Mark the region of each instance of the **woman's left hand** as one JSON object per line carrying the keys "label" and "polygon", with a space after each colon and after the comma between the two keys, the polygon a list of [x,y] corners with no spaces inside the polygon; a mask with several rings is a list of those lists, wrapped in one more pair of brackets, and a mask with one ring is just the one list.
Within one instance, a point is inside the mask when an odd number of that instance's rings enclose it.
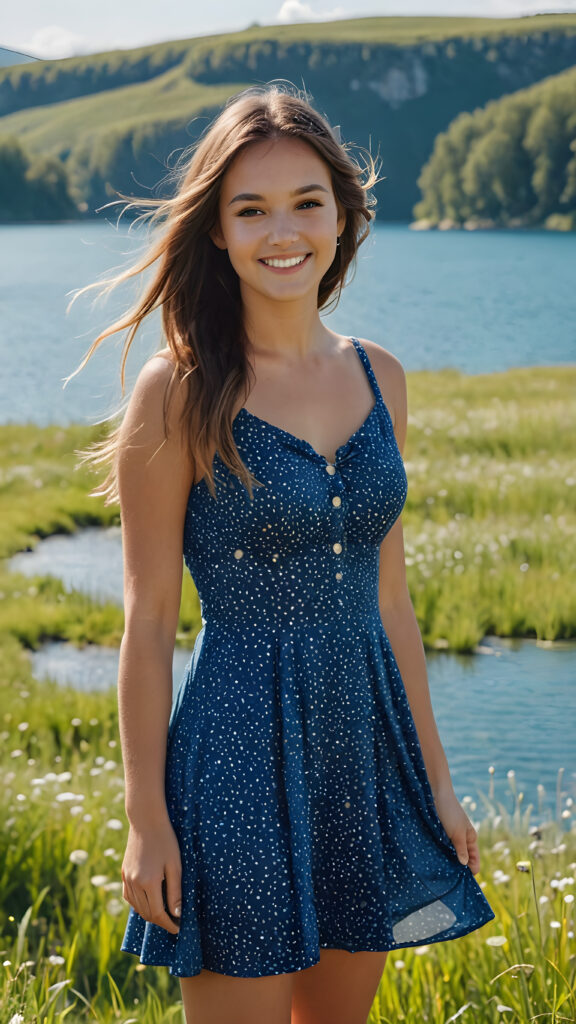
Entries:
{"label": "woman's left hand", "polygon": [[455,848],[461,863],[467,863],[473,874],[477,874],[480,868],[480,859],[477,841],[477,833],[474,827],[456,796],[452,787],[448,787],[433,792],[435,806],[439,818],[447,834]]}

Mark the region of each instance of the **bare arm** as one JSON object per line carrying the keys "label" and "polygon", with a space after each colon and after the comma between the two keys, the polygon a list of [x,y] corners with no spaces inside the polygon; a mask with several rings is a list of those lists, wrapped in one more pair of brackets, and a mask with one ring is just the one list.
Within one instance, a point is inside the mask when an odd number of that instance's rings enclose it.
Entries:
{"label": "bare arm", "polygon": [[[452,787],[447,761],[438,732],[431,704],[424,647],[407,584],[402,519],[400,515],[386,536],[380,548],[379,599],[380,614],[402,677],[416,727],[429,780],[434,792]],[[405,372],[399,360],[385,350],[369,343],[367,347],[385,400],[393,417],[395,434],[400,452],[404,452],[407,429],[407,389]]]}
{"label": "bare arm", "polygon": [[[445,753],[440,738],[432,709],[423,642],[407,585],[402,520],[400,515],[381,544],[379,571],[379,606],[381,619],[389,639],[402,678],[414,721],[437,812],[462,864],[467,864],[473,873],[477,873],[480,867],[477,833],[455,794]],[[369,352],[383,394],[393,417],[395,434],[399,449],[403,454],[407,429],[407,393],[405,373],[399,361],[389,353],[370,344]]]}
{"label": "bare arm", "polygon": [[[173,369],[167,359],[153,356],[139,373],[122,425],[118,458],[118,474],[123,542],[125,627],[121,645],[118,681],[119,726],[125,775],[125,805],[132,832],[125,867],[129,900],[143,916],[167,926],[158,916],[159,889],[169,847],[172,864],[176,856],[165,799],[165,764],[167,731],[172,699],[172,660],[181,596],[183,565],[183,529],[187,497],[192,483],[192,473],[177,424],[185,387],[173,388],[168,413],[168,440],[164,434],[163,414],[164,394]],[[146,891],[152,912],[143,905],[139,887]]]}

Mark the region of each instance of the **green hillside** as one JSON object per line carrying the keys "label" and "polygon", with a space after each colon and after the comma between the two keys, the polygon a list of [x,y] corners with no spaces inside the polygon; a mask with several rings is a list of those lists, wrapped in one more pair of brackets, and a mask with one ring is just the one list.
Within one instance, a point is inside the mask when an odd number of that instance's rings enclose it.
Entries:
{"label": "green hillside", "polygon": [[376,188],[380,219],[407,220],[421,197],[416,181],[432,153],[435,139],[463,111],[471,112],[489,102],[532,85],[576,65],[576,15],[544,15],[517,19],[443,18],[360,18],[352,20],[280,26],[254,26],[244,31],[56,61],[44,61],[0,70],[0,191],[10,192],[10,180],[2,177],[2,145],[17,140],[30,162],[41,156],[63,162],[75,208],[89,216],[114,196],[113,188],[131,195],[158,185],[177,152],[193,142],[228,96],[249,85],[281,77],[306,88],[316,106],[341,128],[344,139],[369,149],[381,158],[383,179]]}

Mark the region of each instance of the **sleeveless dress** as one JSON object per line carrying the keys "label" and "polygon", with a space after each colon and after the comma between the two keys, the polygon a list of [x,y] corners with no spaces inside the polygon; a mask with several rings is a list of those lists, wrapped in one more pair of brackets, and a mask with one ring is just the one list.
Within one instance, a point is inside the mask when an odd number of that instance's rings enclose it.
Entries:
{"label": "sleeveless dress", "polygon": [[375,394],[371,413],[330,462],[305,441],[241,408],[233,422],[233,435],[242,459],[264,486],[254,488],[254,498],[215,453],[216,501],[202,479],[190,491],[184,525],[184,560],[198,590],[203,622],[172,708],[167,735],[165,789],[168,812],[180,845],[182,866],[182,909],[178,935],[143,919],[131,906],[120,950],[138,955],[141,963],[168,966],[173,976],[194,976],[203,968],[231,976],[256,977],[302,970],[319,962],[321,948],[382,951],[454,939],[481,927],[496,916],[468,865],[462,865],[438,816],[405,688],[378,609],[379,545],[404,508],[408,483],[390,416],[365,349],[356,338],[351,338]]}

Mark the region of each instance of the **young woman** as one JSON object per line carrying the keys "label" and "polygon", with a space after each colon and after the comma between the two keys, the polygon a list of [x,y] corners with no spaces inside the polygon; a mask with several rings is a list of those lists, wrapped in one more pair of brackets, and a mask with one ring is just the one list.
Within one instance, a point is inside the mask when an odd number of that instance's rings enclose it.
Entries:
{"label": "young woman", "polygon": [[[400,361],[378,343],[334,333],[319,316],[331,298],[337,299],[373,216],[370,188],[377,179],[371,159],[367,179],[328,123],[298,91],[267,84],[233,96],[182,164],[173,197],[147,201],[166,225],[143,261],[117,281],[158,263],[158,271],[135,309],[96,340],[129,325],[128,347],[144,316],[161,305],[166,345],[141,369],[120,426],[83,457],[113,465],[99,493],[121,503],[125,581],[125,625],[119,669],[119,706],[129,831],[122,871],[124,897],[131,906],[121,949],[180,977],[187,1024],[365,1024],[390,950],[458,938],[495,918],[474,875],[480,869],[476,832],[455,795],[431,708],[423,646],[406,583],[401,515],[408,487],[402,458],[407,420],[405,375]],[[181,595],[183,555],[201,597],[202,626],[176,700],[172,707],[172,659]]]}

